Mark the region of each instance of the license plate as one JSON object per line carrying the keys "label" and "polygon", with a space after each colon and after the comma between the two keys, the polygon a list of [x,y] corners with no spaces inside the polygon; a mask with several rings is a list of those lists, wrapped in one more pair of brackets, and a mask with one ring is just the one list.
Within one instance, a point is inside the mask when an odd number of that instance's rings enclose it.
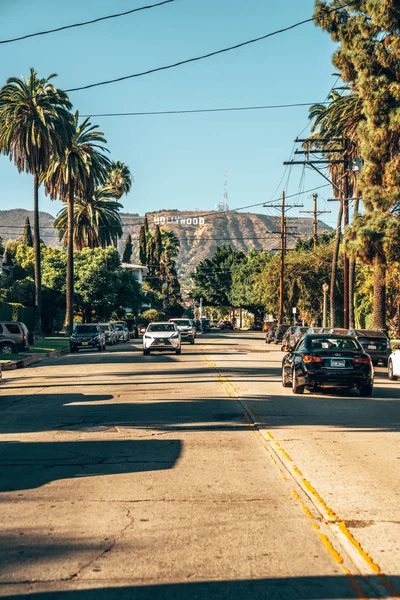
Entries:
{"label": "license plate", "polygon": [[342,368],[346,367],[345,366],[345,360],[331,360],[331,367]]}
{"label": "license plate", "polygon": [[89,343],[84,341],[83,340],[82,345],[89,345]]}
{"label": "license plate", "polygon": [[371,350],[375,350],[377,349],[376,345],[368,345],[368,349]]}
{"label": "license plate", "polygon": [[165,346],[165,344],[164,343],[160,343],[159,346]]}

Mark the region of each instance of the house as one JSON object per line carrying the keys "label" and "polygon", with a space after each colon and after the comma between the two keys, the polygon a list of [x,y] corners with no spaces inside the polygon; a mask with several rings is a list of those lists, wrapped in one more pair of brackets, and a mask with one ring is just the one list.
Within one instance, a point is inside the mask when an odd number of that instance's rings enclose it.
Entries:
{"label": "house", "polygon": [[142,287],[143,280],[148,274],[148,267],[141,265],[126,263],[123,262],[121,265],[122,267],[123,268],[131,270],[139,283]]}

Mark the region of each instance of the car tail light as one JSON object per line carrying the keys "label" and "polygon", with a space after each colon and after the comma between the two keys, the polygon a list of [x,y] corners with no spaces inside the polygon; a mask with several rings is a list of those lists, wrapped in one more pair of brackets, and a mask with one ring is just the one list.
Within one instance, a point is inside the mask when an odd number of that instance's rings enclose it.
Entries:
{"label": "car tail light", "polygon": [[353,359],[353,365],[356,365],[371,364],[371,361],[372,362],[370,357],[357,357]]}
{"label": "car tail light", "polygon": [[325,360],[321,357],[312,355],[303,355],[302,358],[304,363],[323,363],[324,361]]}

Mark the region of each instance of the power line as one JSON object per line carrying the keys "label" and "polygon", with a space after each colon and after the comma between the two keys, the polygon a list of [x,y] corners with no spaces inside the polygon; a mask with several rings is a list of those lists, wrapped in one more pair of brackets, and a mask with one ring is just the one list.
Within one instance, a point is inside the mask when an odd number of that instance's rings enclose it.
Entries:
{"label": "power line", "polygon": [[[254,106],[232,107],[221,107],[206,109],[191,109],[158,111],[138,112],[103,113],[95,114],[82,114],[81,117],[114,117],[137,116],[173,115],[182,114],[207,113],[250,111],[273,109],[277,109],[312,106],[317,103],[296,103],[288,104],[266,105]],[[321,102],[320,104],[328,104],[328,102]]]}
{"label": "power line", "polygon": [[64,26],[30,34],[14,38],[4,40],[0,40],[0,44],[6,44],[16,42],[30,38],[46,35],[57,32],[69,29],[80,27],[110,19],[118,18],[124,16],[137,12],[150,9],[174,2],[176,0],[164,0],[156,4],[149,5],[110,15],[101,17],[87,21]]}
{"label": "power line", "polygon": [[[288,31],[307,23],[315,21],[315,17],[311,17],[311,18],[301,21],[289,26],[273,32],[225,48],[192,58],[179,61],[178,62],[151,69],[141,72],[95,83],[64,90],[69,93],[93,88],[119,82],[126,80],[140,77],[158,72],[167,70],[191,63],[199,61],[237,49],[266,39]],[[339,7],[325,11],[328,14],[341,10],[356,3],[359,0],[354,0]]]}

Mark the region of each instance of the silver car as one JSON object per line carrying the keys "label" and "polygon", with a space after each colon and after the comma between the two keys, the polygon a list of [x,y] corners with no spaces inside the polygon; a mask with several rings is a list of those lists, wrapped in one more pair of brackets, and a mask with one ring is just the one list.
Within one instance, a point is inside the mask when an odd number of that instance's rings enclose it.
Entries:
{"label": "silver car", "polygon": [[117,341],[125,342],[129,341],[130,337],[129,331],[126,323],[122,321],[114,323],[117,337]]}
{"label": "silver car", "polygon": [[173,351],[180,356],[181,352],[181,334],[174,322],[151,322],[148,326],[143,336],[143,355],[149,355],[151,351],[155,350],[160,351]]}
{"label": "silver car", "polygon": [[168,320],[173,323],[174,322],[181,334],[181,338],[182,342],[186,341],[193,345],[195,343],[196,333],[196,328],[192,320],[185,318],[175,318]]}

